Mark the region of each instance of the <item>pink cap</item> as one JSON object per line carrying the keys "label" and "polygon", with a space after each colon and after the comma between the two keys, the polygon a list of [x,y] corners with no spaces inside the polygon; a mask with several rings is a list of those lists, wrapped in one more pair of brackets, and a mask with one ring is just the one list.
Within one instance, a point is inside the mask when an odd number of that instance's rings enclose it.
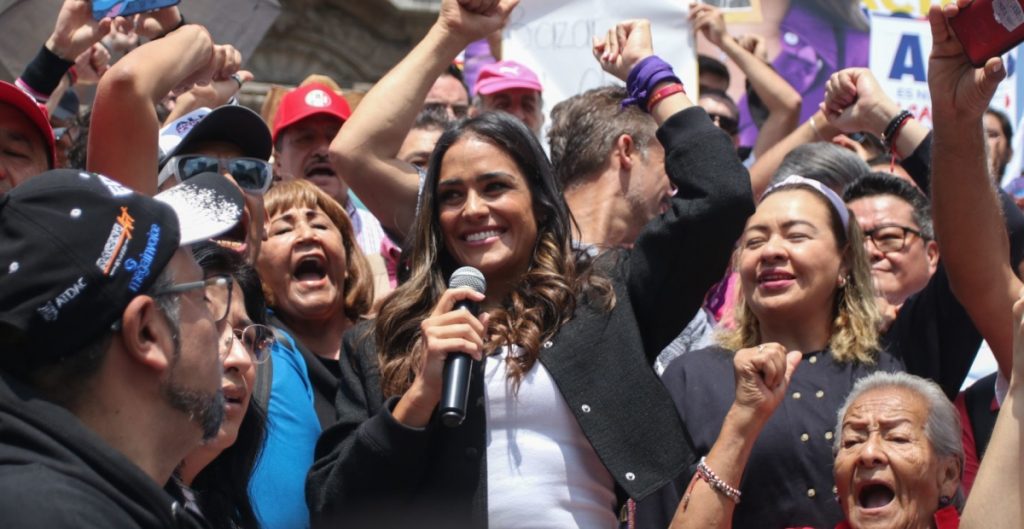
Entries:
{"label": "pink cap", "polygon": [[351,116],[351,110],[345,98],[335,92],[327,86],[319,83],[312,83],[296,88],[283,96],[278,107],[273,126],[272,138],[275,143],[281,131],[290,126],[309,117],[321,114],[335,117],[344,122]]}
{"label": "pink cap", "polygon": [[505,60],[484,66],[480,71],[474,87],[474,94],[487,95],[513,89],[528,89],[542,92],[543,88],[535,72],[522,64],[511,60]]}
{"label": "pink cap", "polygon": [[53,169],[56,165],[56,143],[54,133],[49,121],[48,113],[45,107],[15,85],[7,82],[0,81],[0,103],[10,104],[28,118],[37,129],[42,137],[47,151],[49,168]]}

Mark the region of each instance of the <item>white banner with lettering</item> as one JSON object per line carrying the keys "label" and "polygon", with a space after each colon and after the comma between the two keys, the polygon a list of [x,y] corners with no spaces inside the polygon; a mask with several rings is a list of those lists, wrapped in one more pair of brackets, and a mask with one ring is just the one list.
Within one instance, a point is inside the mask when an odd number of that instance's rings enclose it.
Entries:
{"label": "white banner with lettering", "polygon": [[615,78],[604,72],[592,55],[592,37],[605,35],[615,24],[626,19],[645,18],[651,21],[655,53],[671,64],[691,95],[696,95],[697,69],[693,35],[687,17],[688,13],[687,2],[679,0],[574,0],[568,1],[522,0],[511,15],[504,34],[503,58],[521,62],[537,73],[544,88],[544,114],[549,117],[551,108],[560,101],[589,89],[618,82]]}
{"label": "white banner with lettering", "polygon": [[[874,14],[871,19],[871,46],[869,58],[870,68],[879,82],[883,90],[897,101],[901,107],[910,111],[926,126],[932,127],[932,114],[927,79],[927,67],[932,41],[929,23],[925,19],[897,17]],[[1012,121],[1017,114],[1017,51],[1013,50],[1003,58],[1009,75],[1000,85],[992,101],[992,106],[1007,113]]]}

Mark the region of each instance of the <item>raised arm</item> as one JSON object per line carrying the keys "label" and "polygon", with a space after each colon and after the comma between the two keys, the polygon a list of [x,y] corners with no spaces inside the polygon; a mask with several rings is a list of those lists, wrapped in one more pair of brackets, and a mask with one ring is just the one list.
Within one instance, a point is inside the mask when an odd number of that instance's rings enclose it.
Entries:
{"label": "raised arm", "polygon": [[1013,369],[1009,390],[1003,402],[978,473],[965,507],[960,525],[961,529],[985,529],[999,527],[1021,527],[1024,522],[1024,497],[1022,493],[1021,483],[1024,478],[1024,466],[1020,465],[1024,457],[1021,440],[1024,429],[1024,318],[1024,290],[1014,306],[1013,315],[1015,327]]}
{"label": "raised arm", "polygon": [[828,122],[824,113],[820,110],[780,141],[769,148],[757,158],[750,170],[750,178],[754,198],[759,197],[768,186],[786,155],[794,149],[804,144],[822,141],[831,141],[840,131]]}
{"label": "raised arm", "polygon": [[[826,84],[826,98],[820,106],[829,122],[843,133],[870,132],[881,138],[893,119],[900,114],[901,109],[881,88],[872,73],[867,68],[850,68],[834,73]],[[895,136],[895,153],[900,159],[909,157],[927,137],[928,129],[919,123],[916,119],[910,118]]]}
{"label": "raised arm", "polygon": [[800,94],[768,64],[756,56],[726,31],[726,23],[720,10],[711,5],[692,3],[690,9],[690,18],[695,30],[702,32],[708,41],[720,48],[745,75],[753,90],[761,99],[770,112],[760,129],[753,153],[758,157],[793,131],[798,126],[802,99]]}
{"label": "raised arm", "polygon": [[732,519],[739,496],[731,497],[712,479],[708,479],[706,470],[710,470],[721,482],[735,489],[739,488],[752,449],[762,429],[783,399],[792,376],[802,357],[801,352],[788,352],[778,343],[767,343],[754,348],[742,349],[736,352],[733,360],[736,385],[735,399],[725,418],[719,436],[693,478],[672,519],[670,529],[728,529],[732,527]]}
{"label": "raised arm", "polygon": [[707,291],[720,277],[727,267],[734,243],[753,208],[748,175],[727,135],[713,124],[706,113],[673,85],[679,82],[665,63],[653,55],[649,21],[633,20],[620,23],[602,40],[595,42],[594,53],[604,70],[627,82],[628,96],[649,111],[659,126],[657,137],[665,152],[665,170],[677,190],[667,211],[649,222],[641,232],[622,269],[647,354],[652,363],[659,352],[679,333],[700,307]]}
{"label": "raised arm", "polygon": [[[232,46],[215,46],[206,28],[196,25],[187,25],[131,51],[108,70],[99,83],[93,109],[90,128],[88,156],[89,169],[109,176],[138,191],[153,195],[157,186],[158,131],[160,126],[156,112],[156,104],[174,89],[186,89],[196,83],[206,83],[213,79],[226,79],[237,70],[241,61],[240,54]],[[167,22],[166,27],[173,27],[175,20]]]}
{"label": "raised arm", "polygon": [[959,12],[956,3],[942,9],[932,6],[929,16],[934,42],[929,63],[929,82],[934,120],[932,196],[936,234],[942,245],[943,261],[948,273],[952,290],[990,346],[1004,376],[1008,375],[1012,361],[1013,320],[1011,310],[1021,285],[1009,263],[1009,246],[997,195],[988,174],[982,125],[982,117],[998,84],[1006,75],[1000,58],[990,59],[983,68],[973,68],[945,19]]}
{"label": "raised arm", "polygon": [[423,104],[430,87],[463,48],[472,42],[500,29],[519,0],[447,0],[442,2],[438,19],[421,42],[369,91],[330,145],[331,159],[340,175],[386,228],[403,235],[407,234],[415,216],[420,177],[415,167],[397,158],[399,150]]}

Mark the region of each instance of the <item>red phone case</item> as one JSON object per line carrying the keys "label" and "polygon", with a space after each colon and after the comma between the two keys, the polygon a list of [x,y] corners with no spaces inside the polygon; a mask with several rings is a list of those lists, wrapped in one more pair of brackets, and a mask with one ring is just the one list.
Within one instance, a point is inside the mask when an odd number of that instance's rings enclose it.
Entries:
{"label": "red phone case", "polygon": [[989,58],[998,56],[1008,51],[1024,40],[1024,7],[1019,0],[975,0],[954,17],[950,19],[950,24],[973,65],[980,68]]}

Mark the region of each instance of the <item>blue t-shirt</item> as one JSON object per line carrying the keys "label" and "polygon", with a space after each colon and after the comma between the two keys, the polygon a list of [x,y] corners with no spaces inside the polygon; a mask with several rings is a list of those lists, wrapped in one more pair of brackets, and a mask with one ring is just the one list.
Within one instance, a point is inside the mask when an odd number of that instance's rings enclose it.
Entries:
{"label": "blue t-shirt", "polygon": [[306,476],[313,462],[315,445],[321,432],[321,427],[314,408],[313,391],[306,365],[292,337],[275,327],[278,339],[271,352],[273,367],[266,442],[253,473],[249,488],[251,501],[262,529],[307,529],[310,525],[304,490]]}

